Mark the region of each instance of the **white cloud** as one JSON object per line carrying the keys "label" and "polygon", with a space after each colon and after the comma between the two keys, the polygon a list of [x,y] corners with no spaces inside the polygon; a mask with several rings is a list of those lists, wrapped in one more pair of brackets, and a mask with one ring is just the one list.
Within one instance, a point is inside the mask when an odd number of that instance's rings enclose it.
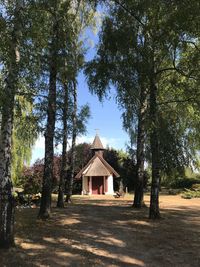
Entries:
{"label": "white cloud", "polygon": [[[118,143],[122,140],[119,138],[114,138],[100,137],[102,143],[105,148],[108,146],[111,147],[118,147]],[[37,139],[35,144],[33,150],[39,150],[41,151],[45,149],[45,140],[44,136],[40,135],[38,139]],[[87,143],[92,143],[94,139],[94,136],[80,136],[82,137],[77,137],[77,141],[76,143],[78,144],[86,142]],[[59,145],[55,147],[55,152],[58,153],[62,151],[62,144],[59,144]],[[68,146],[71,146],[71,140],[68,141]]]}
{"label": "white cloud", "polygon": [[55,146],[54,153],[56,154],[60,154],[62,151],[62,144],[57,144],[59,145]]}
{"label": "white cloud", "polygon": [[[107,146],[117,148],[119,147],[119,142],[120,144],[121,140],[120,138],[111,138],[103,137],[104,136],[100,137],[100,139],[104,147],[106,148]],[[84,143],[84,142],[88,143],[92,143],[94,139],[94,136],[81,136],[83,137],[78,137],[77,140],[77,144]]]}
{"label": "white cloud", "polygon": [[38,139],[37,138],[36,142],[34,146],[34,149],[44,149],[45,147],[45,140],[44,136],[40,135]]}
{"label": "white cloud", "polygon": [[77,143],[76,141],[77,144],[84,143],[84,142],[87,143],[92,143],[94,139],[94,137],[84,136],[80,136],[82,137],[77,137]]}
{"label": "white cloud", "polygon": [[[32,154],[32,158],[31,163],[34,163],[36,159],[40,159],[44,158],[45,146],[45,140],[44,136],[40,135],[35,144],[33,148]],[[119,145],[121,145],[121,139],[119,138],[111,138],[103,137],[104,136],[100,137],[102,143],[105,149],[107,146],[112,147],[118,149],[123,148]],[[87,143],[92,143],[94,139],[94,136],[82,136],[77,138],[77,142],[76,143],[78,144],[86,142]],[[62,151],[62,144],[59,144],[59,145],[55,147],[55,151],[53,151],[57,154],[60,154]],[[69,140],[68,143],[68,150],[71,146],[71,140]]]}

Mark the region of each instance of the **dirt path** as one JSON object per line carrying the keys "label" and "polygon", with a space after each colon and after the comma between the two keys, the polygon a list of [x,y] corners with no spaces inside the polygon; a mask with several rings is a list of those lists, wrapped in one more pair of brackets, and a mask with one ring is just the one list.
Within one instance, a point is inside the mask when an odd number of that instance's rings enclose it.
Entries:
{"label": "dirt path", "polygon": [[[182,199],[178,196],[161,196],[160,200],[163,219],[156,222],[148,221],[148,209],[145,208],[140,211],[131,209],[131,199],[98,198],[78,198],[74,199],[74,203],[62,210],[53,208],[52,217],[48,222],[36,221],[38,209],[28,209],[18,210],[16,216],[16,247],[8,251],[0,251],[0,266],[16,267],[25,266],[107,266],[150,266],[154,267],[161,266],[179,266],[183,267],[187,266],[196,267],[200,267],[200,199],[192,200],[186,200]],[[145,201],[148,206],[149,197],[146,197]]]}

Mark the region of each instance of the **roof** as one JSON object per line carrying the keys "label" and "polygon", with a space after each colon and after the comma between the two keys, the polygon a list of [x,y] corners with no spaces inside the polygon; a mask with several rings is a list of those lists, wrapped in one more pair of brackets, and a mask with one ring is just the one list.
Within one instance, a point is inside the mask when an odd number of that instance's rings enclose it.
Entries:
{"label": "roof", "polygon": [[111,173],[112,172],[108,170],[98,157],[96,157],[92,163],[93,164],[90,164],[89,168],[86,169],[83,173],[84,176],[109,176]]}
{"label": "roof", "polygon": [[92,157],[92,158],[84,168],[77,174],[75,178],[78,179],[80,179],[83,175],[86,176],[108,176],[112,174],[116,177],[120,177],[120,176],[104,159],[99,155],[97,154]]}
{"label": "roof", "polygon": [[98,150],[104,150],[104,148],[100,139],[97,133],[95,137],[95,138],[91,147],[91,149]]}

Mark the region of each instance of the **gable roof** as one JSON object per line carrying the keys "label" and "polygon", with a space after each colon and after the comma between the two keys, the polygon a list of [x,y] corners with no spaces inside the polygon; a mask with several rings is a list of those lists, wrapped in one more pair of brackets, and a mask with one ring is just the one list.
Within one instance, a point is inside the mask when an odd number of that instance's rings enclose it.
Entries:
{"label": "gable roof", "polygon": [[100,139],[97,133],[95,137],[95,138],[92,144],[91,149],[100,150],[104,150],[104,148]]}
{"label": "gable roof", "polygon": [[120,177],[120,175],[104,160],[100,155],[96,154],[95,154],[85,167],[74,177],[77,179],[79,179],[83,176],[81,175],[88,176],[108,176],[111,174],[112,174],[116,177]]}
{"label": "gable roof", "polygon": [[84,176],[109,176],[111,173],[105,166],[101,161],[99,158],[100,157],[96,157],[93,162],[93,163],[88,166],[90,167],[86,169],[83,173]]}

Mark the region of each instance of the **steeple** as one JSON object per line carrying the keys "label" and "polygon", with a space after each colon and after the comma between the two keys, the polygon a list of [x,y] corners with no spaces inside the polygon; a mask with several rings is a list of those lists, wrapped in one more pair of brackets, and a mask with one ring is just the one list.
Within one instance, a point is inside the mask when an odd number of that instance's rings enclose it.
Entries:
{"label": "steeple", "polygon": [[105,150],[100,139],[98,134],[97,133],[92,144],[91,149],[92,150],[96,153],[94,154],[97,154],[103,157],[103,151]]}

